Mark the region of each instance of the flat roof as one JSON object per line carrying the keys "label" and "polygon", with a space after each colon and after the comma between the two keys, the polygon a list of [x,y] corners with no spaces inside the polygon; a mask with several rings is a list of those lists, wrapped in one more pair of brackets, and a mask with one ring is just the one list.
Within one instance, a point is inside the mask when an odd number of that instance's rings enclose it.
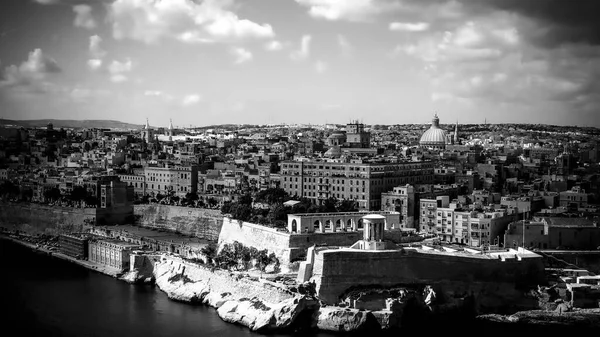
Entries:
{"label": "flat roof", "polygon": [[174,243],[179,244],[185,243],[187,245],[197,247],[203,247],[207,245],[209,241],[205,239],[195,237],[191,237],[175,233],[165,231],[153,230],[149,228],[142,227],[130,225],[120,225],[112,227],[108,227],[108,229],[123,231],[127,233],[138,237],[142,237],[164,242],[170,242]]}

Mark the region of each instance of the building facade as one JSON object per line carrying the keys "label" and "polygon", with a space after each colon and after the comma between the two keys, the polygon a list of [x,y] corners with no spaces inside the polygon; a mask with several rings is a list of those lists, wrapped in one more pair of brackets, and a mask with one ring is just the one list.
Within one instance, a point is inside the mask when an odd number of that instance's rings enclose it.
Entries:
{"label": "building facade", "polygon": [[59,251],[64,254],[69,256],[78,258],[83,259],[87,259],[88,255],[88,246],[89,236],[84,234],[61,234],[59,238]]}
{"label": "building facade", "polygon": [[89,261],[121,270],[128,270],[130,261],[129,257],[133,249],[141,249],[140,245],[130,243],[118,240],[108,239],[93,239],[89,241],[88,248],[88,253]]}
{"label": "building facade", "polygon": [[352,200],[356,201],[360,210],[381,210],[381,194],[391,190],[396,186],[408,184],[425,184],[433,182],[433,163],[428,161],[415,161],[380,163],[311,161],[288,161],[281,164],[281,187],[291,196],[305,197],[318,204],[329,198],[336,198],[340,200]]}
{"label": "building facade", "polygon": [[415,228],[415,205],[417,200],[414,187],[410,185],[394,187],[392,191],[382,193],[381,198],[381,203],[382,207],[381,210],[386,211],[395,211],[400,213],[400,222],[404,224],[404,228]]}
{"label": "building facade", "polygon": [[184,196],[188,193],[197,193],[198,174],[198,170],[197,166],[177,167],[151,167],[149,166],[144,168],[144,174],[146,178],[146,191],[150,194],[168,194],[172,192],[179,196]]}

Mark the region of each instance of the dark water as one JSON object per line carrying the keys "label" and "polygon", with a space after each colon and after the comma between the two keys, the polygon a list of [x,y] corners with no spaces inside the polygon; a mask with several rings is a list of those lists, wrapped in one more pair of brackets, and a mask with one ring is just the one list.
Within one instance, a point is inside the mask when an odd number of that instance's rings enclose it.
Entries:
{"label": "dark water", "polygon": [[[134,286],[65,261],[32,251],[27,248],[5,240],[0,240],[0,289],[2,297],[0,315],[0,334],[4,336],[145,336],[260,336],[244,327],[222,322],[214,309],[206,306],[195,306],[172,301],[155,286]],[[320,332],[312,336],[331,336]]]}

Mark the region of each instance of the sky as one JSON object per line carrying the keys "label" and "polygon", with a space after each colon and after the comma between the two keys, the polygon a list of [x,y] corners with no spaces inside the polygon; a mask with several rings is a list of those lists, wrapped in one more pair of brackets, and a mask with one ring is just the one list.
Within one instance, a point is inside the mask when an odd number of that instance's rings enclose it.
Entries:
{"label": "sky", "polygon": [[168,126],[170,118],[176,127],[201,126],[217,124],[346,123],[356,119],[366,124],[395,124],[428,123],[436,112],[442,123],[535,123],[600,127],[600,12],[600,0],[204,0],[1,0],[0,5],[0,119],[109,119],[132,123]]}

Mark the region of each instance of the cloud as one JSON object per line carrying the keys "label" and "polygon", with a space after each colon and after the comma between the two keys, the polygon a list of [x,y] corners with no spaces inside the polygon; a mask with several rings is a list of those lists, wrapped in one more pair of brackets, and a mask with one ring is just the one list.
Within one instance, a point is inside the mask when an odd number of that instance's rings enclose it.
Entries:
{"label": "cloud", "polygon": [[265,44],[265,49],[269,51],[277,51],[282,49],[283,47],[282,43],[276,40],[274,40]]}
{"label": "cloud", "polygon": [[103,63],[104,62],[100,59],[89,59],[87,62],[87,64],[90,69],[95,71],[96,70],[100,69]]}
{"label": "cloud", "polygon": [[241,64],[251,60],[253,56],[251,52],[243,48],[236,47],[231,49],[231,53],[234,55],[235,59],[234,63],[237,64]]}
{"label": "cloud", "polygon": [[328,65],[324,62],[320,60],[318,60],[315,64],[315,69],[317,72],[318,73],[323,73],[328,69]]}
{"label": "cloud", "polygon": [[294,60],[299,60],[304,59],[308,57],[310,53],[310,45],[312,37],[309,35],[303,35],[301,39],[300,48],[300,49],[293,51],[290,56]]}
{"label": "cloud", "polygon": [[196,94],[190,94],[185,96],[184,96],[182,100],[182,105],[187,107],[188,106],[194,105],[200,102],[202,98],[200,95]]}
{"label": "cloud", "polygon": [[393,22],[389,24],[389,29],[393,31],[419,32],[425,31],[429,29],[429,24],[425,22],[409,23],[396,22]]}
{"label": "cloud", "polygon": [[3,73],[3,80],[0,81],[0,87],[30,87],[33,91],[43,92],[53,84],[46,82],[46,80],[49,74],[58,73],[62,71],[55,60],[44,55],[41,49],[35,49],[34,51],[30,52],[26,61],[25,61],[18,67],[14,65],[8,66]]}
{"label": "cloud", "polygon": [[95,58],[99,59],[103,58],[106,54],[106,50],[105,52],[100,46],[101,41],[102,43],[102,38],[97,35],[94,35],[90,37],[89,47],[89,51],[92,57]]}
{"label": "cloud", "polygon": [[78,27],[82,27],[88,29],[92,29],[96,28],[96,23],[92,15],[92,8],[88,5],[84,4],[81,4],[73,6],[73,10],[76,14],[74,21],[74,26]]}
{"label": "cloud", "polygon": [[122,62],[115,60],[108,66],[108,70],[110,75],[110,81],[117,83],[124,82],[128,80],[127,76],[124,74],[131,71],[133,66],[131,59],[128,58],[126,61]]}
{"label": "cloud", "polygon": [[401,2],[381,0],[295,0],[299,4],[309,8],[309,15],[315,18],[330,20],[364,21],[368,21],[380,14],[393,12],[402,8]]}
{"label": "cloud", "polygon": [[238,40],[249,38],[271,38],[275,35],[270,24],[261,24],[245,19],[241,19],[229,9],[233,6],[233,1],[227,1],[207,0],[200,2],[189,0],[115,0],[109,7],[109,18],[113,26],[113,36],[117,39],[132,39],[150,43],[154,43],[165,38],[172,38],[189,43]]}

